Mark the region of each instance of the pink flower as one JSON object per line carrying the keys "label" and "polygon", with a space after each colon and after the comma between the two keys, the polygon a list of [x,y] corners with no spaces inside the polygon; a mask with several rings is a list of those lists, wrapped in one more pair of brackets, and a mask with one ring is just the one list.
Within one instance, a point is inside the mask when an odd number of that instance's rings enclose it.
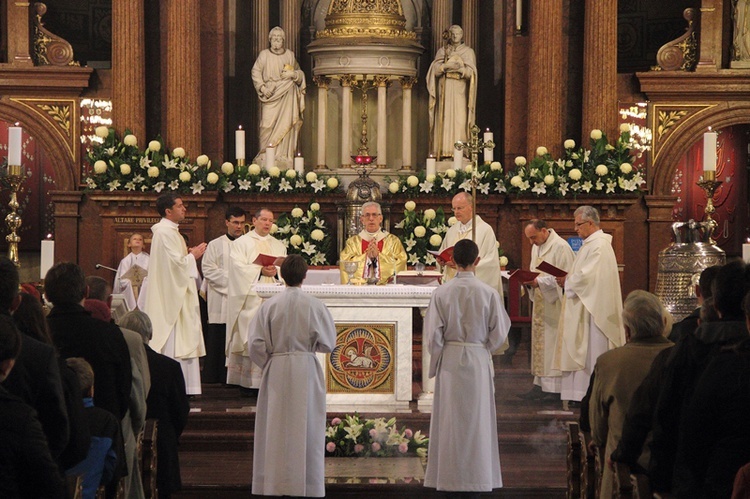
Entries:
{"label": "pink flower", "polygon": [[341,419],[337,417],[335,418],[333,418],[331,422],[331,426],[337,426],[341,423]]}
{"label": "pink flower", "polygon": [[326,451],[330,453],[332,453],[335,451],[336,447],[335,443],[333,442],[328,442],[326,445]]}
{"label": "pink flower", "polygon": [[404,436],[407,438],[412,438],[413,434],[412,430],[411,430],[407,428],[404,432]]}
{"label": "pink flower", "polygon": [[406,453],[408,450],[408,444],[404,442],[404,443],[399,444],[398,448],[399,452],[404,453]]}
{"label": "pink flower", "polygon": [[369,430],[369,434],[371,438],[375,438],[377,435],[377,430],[373,428]]}
{"label": "pink flower", "polygon": [[356,444],[354,447],[354,452],[357,453],[361,453],[364,449],[364,445],[360,444]]}
{"label": "pink flower", "polygon": [[378,442],[374,442],[373,444],[372,442],[371,448],[373,452],[377,452],[381,450],[381,446]]}

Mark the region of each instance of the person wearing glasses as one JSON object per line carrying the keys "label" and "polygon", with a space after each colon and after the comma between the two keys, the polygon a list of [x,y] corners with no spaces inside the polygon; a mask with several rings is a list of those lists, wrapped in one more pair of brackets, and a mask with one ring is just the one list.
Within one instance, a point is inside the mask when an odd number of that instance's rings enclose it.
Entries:
{"label": "person wearing glasses", "polygon": [[596,360],[603,352],[625,345],[625,334],[622,319],[622,299],[617,262],[611,242],[613,237],[600,229],[600,219],[597,210],[591,206],[581,206],[574,212],[576,232],[584,241],[573,262],[572,267],[566,276],[556,278],[557,284],[564,289],[565,300],[561,327],[553,365],[562,371],[561,398],[564,403],[568,401],[580,402],[586,393]]}
{"label": "person wearing glasses", "polygon": [[377,284],[385,284],[391,277],[399,272],[406,270],[407,255],[398,237],[385,231],[381,228],[383,217],[380,205],[376,202],[369,202],[363,203],[360,220],[363,228],[358,234],[349,238],[340,254],[341,282],[346,283],[348,278],[344,268],[344,263],[348,261],[358,261],[358,268],[354,275],[355,277],[377,282]]}

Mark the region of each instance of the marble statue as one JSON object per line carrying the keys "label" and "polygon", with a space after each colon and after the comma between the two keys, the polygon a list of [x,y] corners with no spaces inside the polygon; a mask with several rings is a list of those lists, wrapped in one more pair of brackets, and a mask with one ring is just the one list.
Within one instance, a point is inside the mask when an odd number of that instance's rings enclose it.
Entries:
{"label": "marble statue", "polygon": [[463,29],[457,25],[452,25],[443,37],[447,41],[438,51],[427,73],[427,86],[429,98],[430,150],[439,160],[453,157],[454,145],[457,140],[467,141],[469,134],[469,130],[475,121],[475,110],[477,86],[477,72],[475,52],[463,43]]}
{"label": "marble statue", "polygon": [[733,19],[733,61],[741,61],[750,64],[750,0],[734,0]]}
{"label": "marble statue", "polygon": [[306,85],[305,76],[292,52],[285,48],[285,34],[282,28],[275,27],[269,31],[270,49],[265,49],[258,55],[251,72],[254,86],[261,102],[261,114],[259,133],[261,150],[254,161],[260,164],[260,158],[265,156],[265,148],[270,145],[274,146],[276,162],[284,166],[290,166],[297,150],[298,133],[302,125],[302,117],[305,106],[304,100]]}

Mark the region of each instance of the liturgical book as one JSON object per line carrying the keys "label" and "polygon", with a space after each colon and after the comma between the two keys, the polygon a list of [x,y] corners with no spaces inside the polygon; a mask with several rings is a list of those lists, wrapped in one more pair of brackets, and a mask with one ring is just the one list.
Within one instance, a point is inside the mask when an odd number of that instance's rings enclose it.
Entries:
{"label": "liturgical book", "polygon": [[264,266],[280,266],[283,262],[285,258],[283,257],[279,257],[263,254],[259,254],[257,258],[255,259],[253,263],[259,265]]}

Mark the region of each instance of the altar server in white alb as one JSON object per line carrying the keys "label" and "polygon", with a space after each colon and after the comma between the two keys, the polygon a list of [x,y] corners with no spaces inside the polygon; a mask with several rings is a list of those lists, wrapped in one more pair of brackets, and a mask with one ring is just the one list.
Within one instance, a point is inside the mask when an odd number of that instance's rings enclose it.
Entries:
{"label": "altar server in white alb", "polygon": [[161,194],[157,200],[157,210],[163,218],[151,228],[153,235],[152,239],[148,290],[143,309],[152,321],[153,327],[153,336],[149,344],[152,349],[180,362],[185,380],[187,393],[193,395],[201,393],[199,357],[206,355],[201,324],[197,286],[193,276],[196,268],[196,260],[201,258],[207,247],[205,242],[188,249],[185,240],[179,231],[179,223],[185,219],[186,209],[180,197],[174,193]]}
{"label": "altar server in white alb", "polygon": [[327,308],[320,300],[303,292],[300,287],[307,273],[307,265],[301,255],[289,255],[281,265],[281,273],[286,283],[286,290],[263,303],[253,320],[249,339],[251,360],[263,369],[255,422],[252,489],[254,495],[324,497],[324,476],[325,430],[326,424],[326,395],[323,371],[315,352],[330,353],[335,345],[336,333],[333,319]]}
{"label": "altar server in white alb", "polygon": [[248,350],[248,336],[251,322],[263,300],[252,288],[259,282],[271,283],[278,282],[278,268],[273,265],[264,266],[254,263],[260,254],[279,257],[286,256],[287,251],[283,243],[270,234],[274,219],[274,214],[266,208],[261,208],[255,214],[252,221],[254,229],[232,242],[230,252],[229,277],[227,301],[227,350],[228,362],[227,383],[245,388],[257,389],[260,384],[261,374],[260,369],[252,364]]}
{"label": "altar server in white alb", "polygon": [[122,294],[130,311],[136,308],[136,302],[138,297],[134,289],[133,284],[130,279],[122,278],[136,265],[148,272],[150,255],[143,250],[144,246],[144,239],[141,233],[133,233],[129,238],[127,246],[130,251],[128,255],[120,261],[115,277],[112,294]]}
{"label": "altar server in white alb", "polygon": [[590,206],[582,206],[575,210],[575,230],[584,241],[574,260],[572,267],[566,276],[556,278],[557,282],[564,290],[565,300],[553,365],[562,371],[561,396],[562,401],[580,401],[585,395],[598,357],[604,352],[625,345],[625,334],[622,319],[622,299],[617,262],[611,243],[613,237],[600,230],[600,218],[596,209]]}
{"label": "altar server in white alb", "polygon": [[[497,241],[494,231],[491,226],[484,221],[478,214],[475,218],[476,222],[476,243],[479,249],[480,261],[475,270],[476,278],[498,291],[501,297],[503,296],[501,273],[497,248]],[[452,209],[457,222],[448,229],[441,245],[440,252],[455,245],[458,241],[466,239],[472,240],[472,229],[473,199],[471,194],[467,192],[462,192],[455,195],[452,200]],[[443,267],[443,282],[450,280],[456,275],[457,270],[453,262],[438,259],[438,263]]]}
{"label": "altar server in white alb", "polygon": [[510,328],[510,320],[502,304],[497,290],[480,281],[473,273],[480,261],[477,245],[470,240],[461,240],[455,245],[453,256],[458,272],[455,278],[434,290],[424,321],[424,332],[427,336],[427,347],[431,355],[429,377],[436,377],[425,484],[440,491],[472,493],[479,498],[479,493],[502,487],[495,401],[494,370],[491,354],[504,343]]}

